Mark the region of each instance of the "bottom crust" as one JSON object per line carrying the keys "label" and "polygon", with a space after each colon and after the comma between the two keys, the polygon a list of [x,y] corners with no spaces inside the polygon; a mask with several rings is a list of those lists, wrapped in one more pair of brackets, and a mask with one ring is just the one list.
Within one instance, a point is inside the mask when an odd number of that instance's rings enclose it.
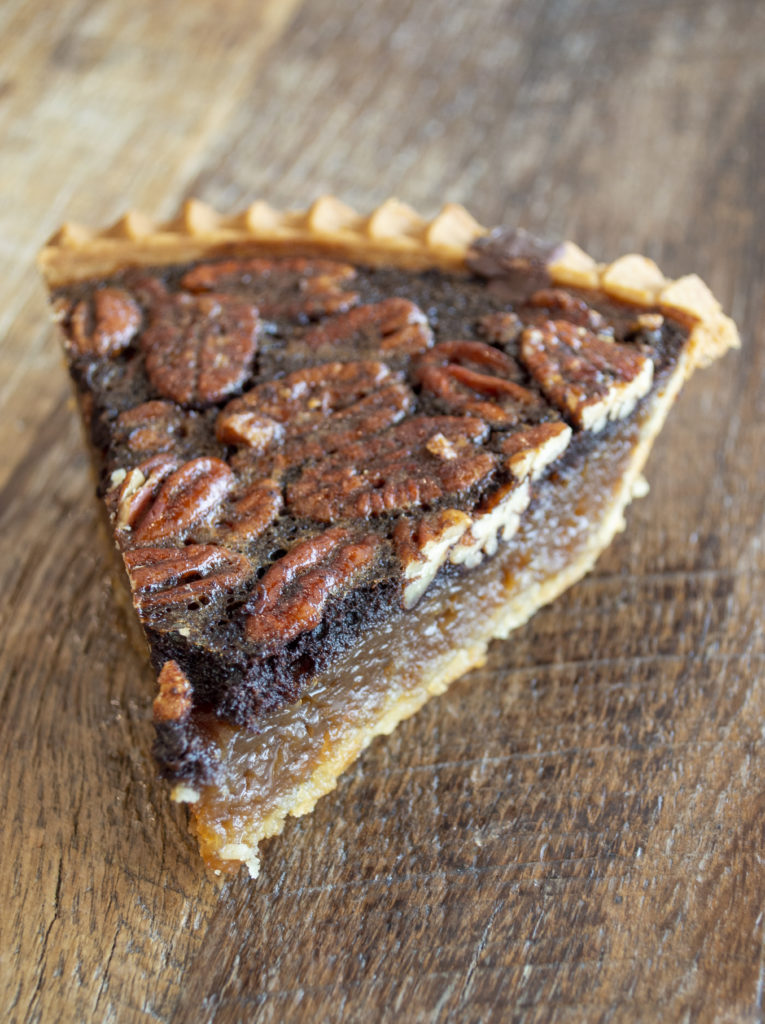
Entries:
{"label": "bottom crust", "polygon": [[214,735],[222,765],[221,781],[198,791],[180,783],[173,790],[173,799],[190,804],[192,831],[196,834],[205,863],[217,873],[236,871],[244,863],[255,878],[260,868],[258,843],[281,832],[287,817],[308,814],[375,736],[392,733],[398,723],[416,712],[430,697],[443,693],[453,681],[484,661],[490,640],[503,638],[591,570],[598,556],[624,526],[623,512],[632,498],[646,492],[641,474],[652,445],[681,386],[693,366],[686,351],[667,382],[654,393],[634,420],[617,425],[607,442],[595,447],[580,465],[542,487],[516,535],[490,560],[450,584],[411,612],[400,615],[385,635],[365,638],[328,671],[316,677],[307,697],[276,714],[258,735],[217,724]]}

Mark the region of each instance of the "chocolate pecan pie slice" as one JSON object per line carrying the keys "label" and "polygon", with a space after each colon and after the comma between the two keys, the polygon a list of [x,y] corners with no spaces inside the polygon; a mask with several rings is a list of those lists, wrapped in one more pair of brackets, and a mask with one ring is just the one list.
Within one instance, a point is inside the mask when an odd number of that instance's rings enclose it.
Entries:
{"label": "chocolate pecan pie slice", "polygon": [[587,572],[623,522],[623,510],[642,485],[641,470],[669,408],[688,374],[738,344],[735,327],[697,277],[667,280],[652,262],[635,254],[601,266],[570,242],[551,247],[518,231],[485,231],[460,207],[449,206],[431,223],[392,200],[366,218],[328,197],[304,213],[279,213],[261,203],[230,219],[192,201],[178,220],[158,227],[133,214],[101,234],[66,226],[40,254],[91,445],[102,497],[160,683],[154,706],[157,763],[176,800],[188,803],[203,857],[214,870],[258,869],[258,842],[281,831],[286,815],[306,814],[375,735],[387,732],[485,656],[486,648]]}

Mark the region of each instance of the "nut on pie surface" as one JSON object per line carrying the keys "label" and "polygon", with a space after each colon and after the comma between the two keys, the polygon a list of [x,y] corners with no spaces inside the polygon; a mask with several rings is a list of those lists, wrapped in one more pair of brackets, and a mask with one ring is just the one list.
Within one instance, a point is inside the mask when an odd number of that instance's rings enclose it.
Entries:
{"label": "nut on pie surface", "polygon": [[623,510],[640,487],[642,467],[669,408],[687,375],[739,343],[735,328],[698,277],[667,280],[653,262],[635,254],[601,265],[570,242],[550,246],[520,231],[483,229],[462,207],[448,206],[431,222],[392,199],[366,217],[327,196],[304,212],[281,213],[260,202],[231,218],[194,201],[170,224],[154,224],[134,213],[101,233],[68,225],[41,251],[40,260],[90,443],[103,503],[159,681],[154,707],[157,764],[177,800],[187,802],[202,854],[213,870],[259,869],[258,842],[280,831],[287,814],[305,814],[376,734],[385,733],[482,658],[490,639],[503,636],[587,572],[623,522]]}

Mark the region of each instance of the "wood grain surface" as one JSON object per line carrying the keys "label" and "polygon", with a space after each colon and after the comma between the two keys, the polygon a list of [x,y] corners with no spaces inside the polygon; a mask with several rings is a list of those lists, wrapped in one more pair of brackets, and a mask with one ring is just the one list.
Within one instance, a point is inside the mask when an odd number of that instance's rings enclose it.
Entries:
{"label": "wood grain surface", "polygon": [[[328,0],[156,0],[152,2],[3,0],[0,7],[0,745],[4,762],[0,843],[0,1012],[10,1021],[760,1021],[765,983],[764,744],[765,592],[765,5],[754,0],[478,0],[371,0],[360,5]],[[431,216],[445,199],[463,201],[483,223],[518,223],[552,237],[569,236],[605,259],[633,249],[654,257],[669,275],[695,270],[707,279],[741,327],[745,347],[693,380],[681,397],[648,465],[652,494],[631,508],[626,529],[589,577],[491,653],[489,662],[365,754],[317,809],[267,846],[261,879],[217,885],[205,876],[183,817],[152,772],[149,712],[154,682],[114,594],[83,444],[33,261],[36,250],[63,218],[101,224],[132,207],[167,216],[190,194],[234,210],[256,197],[300,207],[329,190],[364,210],[393,193]]]}

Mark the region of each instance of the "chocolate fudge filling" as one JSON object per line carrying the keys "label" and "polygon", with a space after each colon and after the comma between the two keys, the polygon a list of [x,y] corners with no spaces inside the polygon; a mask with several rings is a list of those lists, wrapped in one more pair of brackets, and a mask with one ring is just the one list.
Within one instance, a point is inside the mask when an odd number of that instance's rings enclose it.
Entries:
{"label": "chocolate fudge filling", "polygon": [[[242,258],[122,272],[108,279],[78,283],[55,293],[56,309],[66,335],[68,356],[96,458],[99,480],[157,670],[172,661],[191,688],[178,699],[179,714],[158,716],[156,757],[166,777],[200,787],[219,779],[224,735],[276,759],[275,722],[298,721],[334,670],[356,657],[370,628],[399,633],[399,647],[414,622],[438,616],[460,594],[506,570],[520,543],[553,550],[558,542],[538,514],[571,497],[574,478],[593,477],[574,503],[577,528],[561,525],[572,549],[585,544],[584,522],[596,512],[586,495],[612,491],[640,420],[671,376],[688,338],[688,325],[662,312],[607,299],[600,293],[552,287],[543,267],[551,251],[512,236],[495,234],[477,244],[466,275],[356,266],[313,257]],[[372,661],[346,673],[332,698],[333,715],[348,718],[350,694],[386,688]],[[298,739],[292,755],[297,773],[312,744]],[[305,721],[295,736],[311,732]]]}

